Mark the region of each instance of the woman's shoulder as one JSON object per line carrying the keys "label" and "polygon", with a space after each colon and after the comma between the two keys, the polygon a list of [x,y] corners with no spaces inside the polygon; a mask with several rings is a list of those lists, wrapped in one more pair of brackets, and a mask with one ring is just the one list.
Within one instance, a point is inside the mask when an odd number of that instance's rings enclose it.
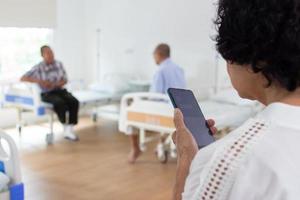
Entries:
{"label": "woman's shoulder", "polygon": [[200,174],[201,180],[201,185],[198,189],[197,195],[203,196],[203,198],[210,197],[208,198],[214,197],[218,195],[225,195],[224,193],[229,190],[225,189],[232,183],[234,177],[233,176],[234,172],[236,171],[243,159],[245,159],[251,150],[254,145],[259,141],[263,134],[267,129],[268,123],[257,118],[252,118],[247,121],[241,126],[223,138],[210,145],[205,148],[201,149],[196,156],[191,167],[191,173],[197,174],[196,173]]}
{"label": "woman's shoulder", "polygon": [[197,157],[202,157],[200,158],[207,157],[204,155],[209,155],[210,160],[212,158],[211,154],[220,154],[224,153],[224,148],[225,148],[231,147],[228,149],[234,149],[235,146],[240,145],[242,148],[248,144],[250,140],[254,138],[254,136],[266,129],[267,125],[268,124],[264,121],[258,118],[252,118],[248,120],[242,125],[221,139],[220,139],[208,146],[202,149],[198,152]]}

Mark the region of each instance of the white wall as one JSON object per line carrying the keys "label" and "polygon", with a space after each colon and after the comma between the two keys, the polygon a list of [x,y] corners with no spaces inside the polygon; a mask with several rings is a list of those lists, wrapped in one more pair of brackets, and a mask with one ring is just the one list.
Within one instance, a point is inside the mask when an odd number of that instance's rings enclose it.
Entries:
{"label": "white wall", "polygon": [[[85,64],[85,52],[86,48],[85,35],[85,7],[84,0],[56,0],[56,26],[54,29],[54,47],[57,59],[62,60],[71,79],[82,79],[85,70],[87,70]],[[6,127],[15,125],[17,120],[17,114],[15,110],[11,109],[4,109],[0,111],[0,127]],[[33,114],[28,114],[23,118],[31,122],[37,118]],[[30,7],[30,4],[25,5]]]}
{"label": "white wall", "polygon": [[197,91],[201,88],[214,85],[215,56],[216,55],[213,41],[211,40],[214,30],[212,20],[215,14],[215,8],[212,1],[206,0],[202,1],[196,0],[181,1],[183,0],[154,0],[150,1],[132,0],[91,0],[86,2],[86,7],[87,55],[87,62],[90,69],[88,73],[89,77],[95,77],[96,55],[96,29],[101,28],[101,59],[102,75],[109,72],[122,72],[150,79],[156,67],[152,58],[152,53],[155,46],[161,42],[166,42],[170,44],[172,48],[172,59],[185,69],[190,87]]}
{"label": "white wall", "polygon": [[51,28],[55,26],[56,22],[56,0],[0,0],[0,26],[17,27],[44,27]]}
{"label": "white wall", "polygon": [[61,60],[64,64],[70,78],[73,79],[83,79],[83,73],[86,69],[85,62],[85,37],[85,7],[84,0],[57,0],[57,25],[54,32],[54,43],[56,55],[57,59]]}

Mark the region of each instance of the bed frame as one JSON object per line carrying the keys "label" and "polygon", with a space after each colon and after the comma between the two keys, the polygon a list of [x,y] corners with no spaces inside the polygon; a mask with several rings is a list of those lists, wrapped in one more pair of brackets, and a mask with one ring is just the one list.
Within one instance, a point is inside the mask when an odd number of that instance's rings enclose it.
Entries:
{"label": "bed frame", "polygon": [[[0,193],[0,199],[3,200],[24,200],[24,186],[22,182],[21,175],[20,163],[17,148],[12,138],[5,133],[1,131],[0,132],[0,171],[5,174],[10,178],[10,183],[8,186],[8,191]],[[3,140],[7,143],[9,148],[9,152],[7,152],[3,146]]]}
{"label": "bed frame", "polygon": [[[17,127],[20,137],[25,124],[23,118],[23,114],[26,112],[33,112],[37,116],[48,116],[49,127],[49,131],[46,135],[46,141],[48,145],[53,144],[54,140],[54,135],[53,126],[55,115],[51,104],[46,103],[41,100],[41,91],[38,85],[34,83],[11,83],[4,86],[3,92],[2,103],[2,107],[11,108],[16,109],[18,114],[17,119]],[[73,95],[79,100],[81,108],[92,108],[92,118],[95,123],[97,120],[97,107],[110,104],[120,101],[122,94],[111,95],[107,94],[102,94],[98,92],[90,90],[82,90],[73,92]],[[91,96],[91,98],[87,98],[87,96]]]}
{"label": "bed frame", "polygon": [[[172,157],[176,157],[176,148],[172,140],[171,136],[175,129],[174,127],[172,114],[173,112],[173,107],[169,102],[169,98],[165,95],[154,93],[131,93],[123,96],[121,102],[119,124],[119,131],[128,134],[133,134],[134,129],[138,129],[140,147],[144,152],[146,149],[146,143],[147,143],[161,137],[165,138],[164,142],[158,145],[157,154],[160,161],[164,163],[167,161],[169,154]],[[166,104],[168,109],[167,116],[159,115],[155,113],[147,112],[137,112],[129,108],[134,103],[144,103],[149,101],[154,105]],[[155,132],[160,134],[155,136],[152,135],[147,137],[146,132]]]}

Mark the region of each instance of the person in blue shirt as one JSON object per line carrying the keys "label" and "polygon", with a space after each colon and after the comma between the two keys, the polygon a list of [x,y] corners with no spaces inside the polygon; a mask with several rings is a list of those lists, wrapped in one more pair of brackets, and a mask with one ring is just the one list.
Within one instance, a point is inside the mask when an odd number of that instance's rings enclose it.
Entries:
{"label": "person in blue shirt", "polygon": [[167,93],[168,88],[185,88],[186,86],[186,82],[184,72],[182,68],[181,68],[171,60],[170,55],[170,47],[166,44],[159,44],[156,48],[154,52],[154,58],[156,63],[159,67],[155,74],[153,78],[153,81],[149,92],[153,92],[165,94]]}
{"label": "person in blue shirt", "polygon": [[[167,94],[168,88],[182,88],[182,89],[186,88],[186,81],[183,69],[173,62],[170,57],[171,55],[171,51],[169,45],[163,43],[158,45],[155,49],[153,56],[155,61],[158,66],[158,68],[155,74],[150,88],[150,92],[165,94]],[[128,159],[129,163],[135,163],[141,152],[139,144],[139,139],[138,135],[133,133],[130,137],[131,143],[131,150]]]}

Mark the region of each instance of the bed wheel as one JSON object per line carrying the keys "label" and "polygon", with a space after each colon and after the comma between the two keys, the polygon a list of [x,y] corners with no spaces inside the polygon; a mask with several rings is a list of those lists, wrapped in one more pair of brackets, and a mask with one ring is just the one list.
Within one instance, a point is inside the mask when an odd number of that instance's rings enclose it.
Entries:
{"label": "bed wheel", "polygon": [[52,133],[48,133],[46,136],[46,141],[48,145],[49,145],[53,144],[54,138],[54,134]]}
{"label": "bed wheel", "polygon": [[143,152],[147,151],[145,150],[147,149],[145,144],[140,144],[140,150]]}
{"label": "bed wheel", "polygon": [[176,150],[171,150],[170,155],[171,158],[176,159],[177,158],[177,154]]}
{"label": "bed wheel", "polygon": [[168,161],[168,151],[164,151],[164,153],[160,156],[158,157],[159,161],[163,164],[166,164]]}
{"label": "bed wheel", "polygon": [[166,148],[166,147],[163,143],[159,143],[156,148],[156,154],[159,161],[164,164],[167,163],[168,159],[168,156],[169,152]]}
{"label": "bed wheel", "polygon": [[22,126],[21,125],[17,125],[17,129],[19,134],[21,135],[22,131]]}
{"label": "bed wheel", "polygon": [[95,113],[93,113],[92,118],[93,122],[97,122],[98,119],[98,115]]}

